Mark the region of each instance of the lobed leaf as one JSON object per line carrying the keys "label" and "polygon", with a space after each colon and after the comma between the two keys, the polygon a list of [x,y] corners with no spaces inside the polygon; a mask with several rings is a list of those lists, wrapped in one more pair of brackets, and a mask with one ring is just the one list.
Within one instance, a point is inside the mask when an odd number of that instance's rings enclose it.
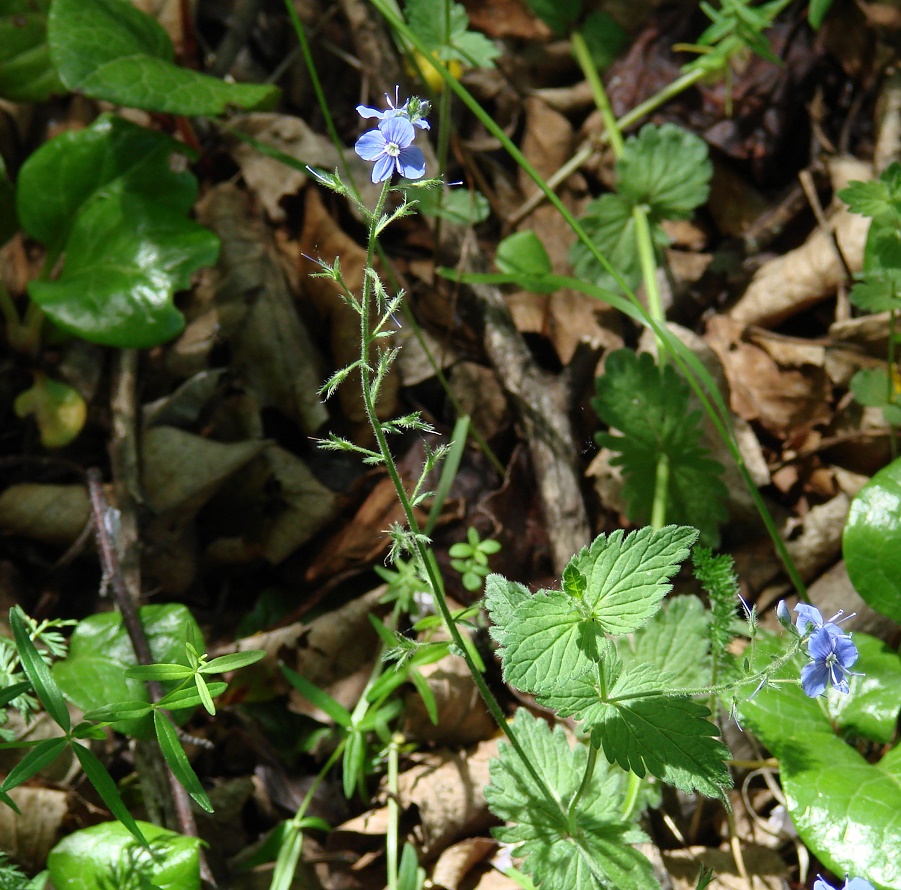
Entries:
{"label": "lobed leaf", "polygon": [[602,887],[611,890],[648,890],[659,887],[649,861],[630,845],[646,841],[640,829],[621,819],[624,775],[598,765],[574,812],[568,818],[567,807],[580,785],[587,760],[587,751],[581,744],[572,749],[560,725],[551,731],[545,722],[520,707],[513,721],[513,730],[528,759],[551,790],[559,805],[552,807],[510,745],[501,742],[498,756],[490,761],[490,783],[484,792],[492,812],[509,824],[493,830],[498,840],[515,845],[514,855],[524,857],[524,867],[544,890],[572,890],[576,888]]}

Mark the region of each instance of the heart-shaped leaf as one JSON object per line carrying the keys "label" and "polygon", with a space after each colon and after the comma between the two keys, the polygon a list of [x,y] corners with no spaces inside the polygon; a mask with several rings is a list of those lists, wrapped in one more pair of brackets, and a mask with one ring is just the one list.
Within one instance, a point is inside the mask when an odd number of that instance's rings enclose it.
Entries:
{"label": "heart-shaped leaf", "polygon": [[875,610],[897,622],[901,622],[901,457],[878,472],[858,493],[853,500],[843,535],[843,552],[850,579],[860,596]]}
{"label": "heart-shaped leaf", "polygon": [[[136,665],[136,658],[119,613],[103,613],[90,616],[81,622],[72,635],[68,659],[54,663],[52,675],[67,698],[83,711],[90,711],[117,702],[149,702],[149,697],[143,682],[126,676],[126,671]],[[186,635],[189,630],[200,632],[193,617],[186,607],[176,604],[143,606],[139,611],[154,661],[187,664],[185,647]],[[140,719],[113,723],[113,729],[138,738],[148,738],[152,732],[151,718],[146,715]],[[190,713],[181,710],[172,715],[186,720]]]}
{"label": "heart-shaped leaf", "polygon": [[[865,675],[852,677],[848,698],[830,689],[828,709],[822,708],[818,700],[808,698],[798,685],[779,685],[763,691],[740,706],[742,724],[757,735],[780,761],[780,775],[790,816],[802,840],[832,872],[862,875],[880,890],[901,887],[901,861],[896,852],[901,849],[901,748],[897,747],[875,764],[868,763],[856,749],[835,735],[829,711],[837,712],[838,725],[861,730],[860,710],[868,708],[865,701],[877,686],[886,703],[894,699],[894,724],[901,699],[901,666],[897,655],[884,652],[881,642],[857,633],[853,637],[862,654],[854,667]],[[754,662],[758,669],[783,650],[776,638],[765,638],[757,645]],[[776,676],[797,679],[798,666],[789,664]],[[874,651],[881,653],[878,659],[869,658]],[[832,698],[844,708],[834,708]]]}
{"label": "heart-shaped leaf", "polygon": [[230,83],[175,65],[172,43],[162,27],[126,0],[54,0],[49,16],[48,31],[51,58],[65,86],[91,97],[131,107],[183,115],[220,115],[230,106],[251,110],[271,108],[278,100],[278,89],[268,85]]}

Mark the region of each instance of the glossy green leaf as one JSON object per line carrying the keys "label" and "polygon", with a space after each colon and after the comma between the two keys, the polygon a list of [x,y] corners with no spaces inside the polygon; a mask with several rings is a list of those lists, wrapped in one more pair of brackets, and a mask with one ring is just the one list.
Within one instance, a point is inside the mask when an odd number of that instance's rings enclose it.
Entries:
{"label": "glossy green leaf", "polygon": [[197,192],[196,180],[183,162],[189,149],[169,137],[111,115],[103,115],[85,130],[67,132],[47,142],[31,155],[23,165],[18,178],[18,209],[22,226],[27,233],[56,252],[62,250],[79,213],[92,199],[127,194],[167,208],[174,214],[186,215],[193,206]]}
{"label": "glossy green leaf", "polygon": [[175,65],[171,41],[162,27],[126,0],[53,0],[48,25],[48,35],[51,57],[62,81],[68,88],[91,97],[130,107],[182,115],[221,115],[230,107],[252,110],[275,107],[279,94],[274,86],[230,83]]}
{"label": "glossy green leaf", "polygon": [[216,715],[215,707],[206,682],[202,675],[197,674],[195,679],[196,685],[196,689],[205,710],[211,715]]}
{"label": "glossy green leaf", "polygon": [[182,786],[186,789],[193,800],[207,812],[213,812],[213,808],[208,796],[192,767],[179,741],[177,733],[168,716],[156,709],[153,714],[154,725],[160,748],[173,774]]}
{"label": "glossy green leaf", "polygon": [[149,842],[149,851],[137,845],[131,834],[118,822],[107,822],[70,834],[53,848],[48,859],[49,875],[56,890],[96,890],[109,887],[123,888],[123,869],[133,868],[139,877],[141,887],[152,886],[167,890],[200,890],[199,853],[200,840],[175,833],[146,822],[139,822],[138,827]]}
{"label": "glossy green leaf", "polygon": [[[901,885],[901,861],[895,852],[901,848],[901,747],[897,747],[875,764],[870,764],[852,747],[835,734],[829,711],[838,711],[837,717],[858,723],[861,708],[852,702],[857,695],[872,696],[872,684],[864,684],[865,677],[851,677],[849,697],[830,689],[825,711],[818,700],[808,698],[797,684],[780,685],[760,691],[753,699],[740,702],[741,725],[754,732],[779,760],[781,781],[791,819],[805,845],[836,874],[864,875],[878,890],[893,890]],[[760,668],[783,650],[782,642],[772,637],[763,637],[755,648],[753,666]],[[901,684],[897,673],[885,674],[881,666],[873,665],[882,682],[888,682],[885,697],[894,697],[896,714],[901,697]],[[799,665],[787,664],[776,677],[798,679]],[[860,657],[853,669],[866,675],[871,666],[866,657]],[[861,633],[853,637],[867,656],[872,649]]]}
{"label": "glossy green leaf", "polygon": [[52,95],[64,92],[65,88],[59,79],[50,58],[46,32],[49,0],[0,0],[0,96],[11,101],[24,103],[43,102]]}
{"label": "glossy green leaf", "polygon": [[228,672],[252,665],[263,659],[266,653],[262,650],[248,650],[218,657],[209,661],[200,668],[200,673],[205,675]]}
{"label": "glossy green leaf", "polygon": [[876,474],[858,493],[853,500],[843,535],[843,553],[850,578],[860,596],[875,610],[897,622],[901,622],[901,459],[897,459]]}
{"label": "glossy green leaf", "polygon": [[[193,709],[202,703],[200,694],[196,686],[191,686],[186,688],[175,690],[167,694],[158,702],[156,706],[175,712],[184,709]],[[206,684],[209,695],[213,698],[223,694],[228,687],[226,682],[217,681]]]}
{"label": "glossy green leaf", "polygon": [[[63,692],[51,673],[50,669],[41,657],[31,639],[21,609],[17,606],[11,609],[9,615],[10,625],[13,631],[18,655],[26,675],[34,688],[35,694],[51,718],[67,733],[71,727],[70,716],[63,696]],[[66,662],[56,662],[57,666]]]}
{"label": "glossy green leaf", "polygon": [[518,286],[535,293],[551,293],[557,290],[557,286],[549,283],[544,279],[553,272],[549,256],[542,242],[532,230],[524,230],[508,236],[499,243],[495,257],[495,263],[500,271],[511,276]]}
{"label": "glossy green leaf", "polygon": [[32,684],[27,681],[23,681],[4,688],[0,692],[0,708],[5,707],[16,698],[23,694],[32,691]]}
{"label": "glossy green leaf", "polygon": [[29,750],[19,763],[8,774],[0,787],[0,791],[7,792],[31,778],[55,760],[68,744],[68,740],[64,737],[58,737],[43,740]]}
{"label": "glossy green leaf", "polygon": [[[63,272],[56,281],[32,281],[29,286],[29,295],[59,327],[94,343],[122,348],[144,348],[166,342],[182,331],[185,319],[173,303],[174,292],[188,288],[193,271],[216,262],[219,240],[211,231],[162,207],[124,194],[95,199],[77,218],[68,241]],[[104,250],[98,253],[97,244],[104,244]]]}
{"label": "glossy green leaf", "polygon": [[84,714],[84,720],[101,723],[113,723],[121,721],[136,721],[149,714],[153,708],[148,702],[124,701],[106,705],[89,711]]}
{"label": "glossy green leaf", "polygon": [[138,665],[128,668],[125,675],[130,678],[146,681],[154,680],[167,681],[183,680],[193,676],[194,672],[192,668],[181,664],[153,664],[151,665]]}
{"label": "glossy green leaf", "polygon": [[[90,616],[79,623],[71,638],[68,658],[54,665],[53,674],[66,696],[85,712],[116,702],[150,701],[144,682],[126,676],[126,671],[137,664],[133,650],[119,613],[102,613]],[[181,604],[143,606],[140,614],[154,660],[158,662],[184,663],[186,627],[197,624],[189,610]],[[139,738],[148,738],[153,731],[149,715],[139,720],[129,720],[114,724],[114,729]],[[179,711],[176,716],[182,720],[187,719],[191,711]]]}
{"label": "glossy green leaf", "polygon": [[147,847],[147,841],[137,823],[123,803],[117,785],[103,765],[90,749],[75,743],[72,747],[87,777],[98,793],[105,804],[113,815],[143,846]]}

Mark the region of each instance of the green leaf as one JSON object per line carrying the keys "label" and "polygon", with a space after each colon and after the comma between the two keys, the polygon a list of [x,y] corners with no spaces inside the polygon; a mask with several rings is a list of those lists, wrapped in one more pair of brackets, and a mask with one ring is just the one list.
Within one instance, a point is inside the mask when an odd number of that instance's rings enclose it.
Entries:
{"label": "green leaf", "polygon": [[0,692],[0,708],[4,708],[17,698],[24,693],[28,693],[32,691],[32,684],[28,681],[23,681],[4,688]]}
{"label": "green leaf", "polygon": [[574,798],[585,770],[587,751],[580,743],[573,750],[559,724],[552,732],[545,723],[520,707],[513,721],[513,729],[528,759],[561,803],[558,808],[550,805],[514,750],[506,742],[499,745],[499,755],[490,762],[490,783],[484,792],[492,812],[509,824],[492,830],[499,840],[515,845],[514,855],[524,857],[524,868],[543,890],[604,887],[613,890],[648,890],[659,887],[649,861],[630,845],[646,840],[640,829],[621,819],[624,774],[598,765],[571,818],[567,820],[566,803]]}
{"label": "green leaf", "polygon": [[860,596],[875,610],[897,622],[901,622],[901,457],[875,474],[853,499],[843,534],[843,554],[850,579]]}
{"label": "green leaf", "polygon": [[445,62],[454,60],[474,67],[493,68],[493,60],[500,55],[499,50],[483,34],[468,31],[469,20],[465,9],[461,4],[442,0],[407,0],[405,12],[410,29],[438,58]]}
{"label": "green leaf", "polygon": [[72,747],[87,777],[105,804],[113,815],[143,846],[147,847],[147,842],[140,828],[123,803],[116,784],[103,765],[90,749],[75,743]]}
{"label": "green leaf", "polygon": [[543,244],[533,230],[525,230],[511,234],[498,244],[495,262],[501,272],[512,276],[518,286],[535,293],[551,293],[557,290],[557,286],[541,280],[553,272],[551,261]]}
{"label": "green leaf", "polygon": [[556,36],[562,36],[577,19],[582,9],[582,0],[527,0],[530,10],[554,31]]}
{"label": "green leaf", "polygon": [[606,537],[602,535],[576,556],[567,567],[568,576],[577,571],[588,582],[585,592],[577,597],[565,592],[543,591],[520,601],[510,612],[492,611],[492,619],[502,625],[502,631],[494,636],[499,642],[505,681],[525,692],[553,692],[566,687],[569,679],[583,674],[602,658],[606,646],[605,635],[629,633],[644,625],[660,608],[660,601],[669,589],[668,579],[677,571],[697,536],[696,529],[670,526],[659,530],[644,528],[624,537],[621,529]]}
{"label": "green leaf", "polygon": [[161,681],[174,681],[186,679],[195,675],[192,668],[181,664],[152,664],[150,665],[137,665],[129,668],[126,672],[126,677],[146,681],[156,680]]}
{"label": "green leaf", "polygon": [[280,94],[274,86],[229,83],[173,64],[174,50],[167,34],[159,24],[125,0],[54,0],[50,11],[48,30],[51,57],[62,81],[68,88],[91,97],[130,107],[181,115],[215,115],[224,113],[229,107],[257,110],[273,108]]}
{"label": "green leaf", "polygon": [[652,665],[671,679],[670,691],[699,688],[711,684],[711,671],[708,634],[709,614],[696,596],[680,596],[671,599],[646,625],[635,632],[631,639],[631,650],[621,648],[619,652],[626,669],[642,664]]}
{"label": "green leaf", "polygon": [[65,88],[59,79],[51,62],[46,37],[46,15],[50,0],[0,0],[0,96],[13,102],[30,103],[45,102],[51,95],[64,92]]}
{"label": "green leaf", "polygon": [[[742,725],[753,731],[780,761],[780,778],[791,819],[805,845],[834,873],[862,875],[879,890],[893,890],[901,885],[901,859],[896,855],[901,846],[901,747],[896,747],[877,763],[870,764],[853,748],[835,734],[830,714],[821,707],[820,701],[808,698],[798,685],[790,684],[767,690],[740,705]],[[756,645],[753,666],[759,669],[784,650],[784,643],[771,635],[764,635]],[[775,676],[798,679],[798,667],[789,663]],[[850,677],[850,698],[856,697],[862,677]],[[866,674],[869,664],[860,658],[854,668]],[[843,697],[832,689],[828,697]],[[865,635],[854,634],[855,643]],[[897,686],[894,692],[897,707]]]}
{"label": "green leaf", "polygon": [[0,786],[0,792],[7,792],[31,778],[55,760],[68,744],[68,740],[64,737],[57,737],[43,740],[29,750],[19,763],[14,767],[5,778]]}
{"label": "green leaf", "polygon": [[512,620],[515,608],[525,602],[532,596],[531,592],[523,585],[517,582],[510,581],[498,574],[489,574],[485,581],[485,588],[484,607],[488,611],[492,624],[489,632],[492,638],[503,648],[505,641],[505,632]]}
{"label": "green leaf", "polygon": [[[641,280],[642,276],[632,213],[632,203],[621,195],[608,193],[588,204],[585,215],[579,221],[591,241],[617,271],[629,287],[634,289]],[[601,287],[619,290],[619,286],[609,274],[602,268],[589,250],[580,240],[570,248],[569,257],[576,277],[585,279]],[[669,241],[658,226],[652,226],[652,234],[655,245],[659,247],[665,246]]]}
{"label": "green leaf", "polygon": [[808,23],[813,30],[819,30],[826,15],[831,7],[833,0],[811,0],[808,9]]}
{"label": "green leaf", "polygon": [[643,778],[648,772],[688,793],[698,791],[712,797],[723,797],[723,790],[731,786],[731,778],[724,761],[731,756],[727,747],[716,738],[720,730],[709,720],[710,710],[686,697],[667,695],[664,690],[673,686],[673,680],[652,664],[637,664],[630,670],[620,671],[615,656],[609,655],[604,662],[602,679],[592,671],[550,694],[537,696],[539,703],[556,710],[561,717],[574,716],[581,722],[583,731],[591,733],[594,745],[602,746],[607,759]]}
{"label": "green leaf", "polygon": [[880,368],[866,368],[856,372],[850,382],[849,389],[856,401],[862,405],[881,408],[888,424],[901,424],[901,405],[894,400],[897,394],[889,388],[887,372]]}
{"label": "green leaf", "polygon": [[625,30],[612,16],[605,12],[598,10],[589,13],[582,26],[581,32],[589,51],[592,60],[599,71],[603,71],[612,64],[628,44],[629,36]]}
{"label": "green leaf", "polygon": [[442,191],[438,189],[420,189],[406,188],[405,193],[407,200],[416,202],[416,207],[423,215],[443,219],[458,225],[469,226],[483,222],[489,217],[491,208],[487,198],[477,190],[449,189]]}
{"label": "green leaf", "polygon": [[671,365],[657,366],[652,356],[624,349],[611,353],[606,360],[604,374],[596,379],[596,396],[591,402],[602,421],[623,434],[596,434],[597,443],[620,453],[611,463],[623,467],[625,481],[623,492],[631,521],[642,523],[649,522],[655,495],[657,465],[662,456],[670,463],[666,493],[666,518],[673,523],[693,525],[701,530],[703,543],[714,545],[718,542],[720,523],[726,519],[727,490],[721,478],[723,467],[711,458],[703,446],[699,412],[689,410],[690,389]]}
{"label": "green leaf", "polygon": [[[77,707],[86,712],[115,702],[132,701],[150,702],[147,690],[141,681],[126,677],[126,671],[137,664],[129,638],[118,613],[110,612],[90,616],[79,623],[71,638],[68,658],[54,665],[53,674],[63,692]],[[142,606],[139,612],[154,660],[158,662],[181,663],[186,662],[185,647],[186,628],[197,625],[189,610],[180,604]],[[139,720],[115,723],[113,729],[138,738],[148,738],[152,732],[150,717]],[[174,715],[180,720],[185,721],[192,712],[183,710]]]}
{"label": "green leaf", "polygon": [[149,714],[153,708],[148,702],[124,701],[106,705],[84,713],[84,720],[102,723],[112,723],[120,721],[136,721]]}
{"label": "green leaf", "polygon": [[264,650],[248,650],[215,658],[200,667],[199,673],[206,675],[229,672],[249,666],[258,662],[264,658],[266,654]]}
{"label": "green leaf", "polygon": [[[188,288],[193,271],[216,262],[219,240],[211,231],[164,208],[127,195],[97,199],[78,216],[66,247],[66,259],[62,275],[53,282],[31,281],[28,294],[59,327],[94,343],[122,348],[143,348],[161,344],[175,337],[184,327],[184,318],[173,302],[174,292]],[[104,244],[104,250],[98,254],[97,245]]]}
{"label": "green leaf", "polygon": [[0,246],[6,243],[19,229],[19,223],[16,208],[16,191],[8,176],[5,163],[0,153]]}
{"label": "green leaf", "polygon": [[353,724],[352,715],[346,709],[330,696],[305,678],[283,664],[280,666],[289,683],[315,706],[326,713],[339,725],[349,730]]}
{"label": "green leaf", "polygon": [[[172,712],[179,711],[183,709],[192,709],[201,704],[201,697],[197,686],[174,690],[166,695],[157,703],[157,707],[161,707]],[[218,681],[206,684],[208,693],[213,699],[223,694],[228,688],[225,682]]]}
{"label": "green leaf", "polygon": [[647,205],[653,219],[688,219],[695,209],[707,200],[712,172],[706,143],[699,137],[673,124],[656,125],[648,124],[637,135],[626,140],[623,153],[616,165],[618,177],[617,190],[627,200],[633,203]]}
{"label": "green leaf", "polygon": [[102,115],[89,128],[65,133],[47,142],[31,155],[23,165],[18,178],[19,217],[26,232],[56,252],[62,250],[79,213],[92,199],[127,194],[167,208],[174,214],[186,215],[193,206],[197,193],[197,184],[193,175],[185,168],[184,156],[190,152],[184,145],[161,133],[144,128],[112,115]]}
{"label": "green leaf", "polygon": [[882,220],[889,224],[896,222],[901,215],[901,164],[895,162],[884,171],[878,180],[865,182],[853,181],[844,189],[838,192],[837,196],[848,205],[851,212]]}
{"label": "green leaf", "polygon": [[149,843],[149,851],[138,846],[129,832],[118,822],[107,822],[71,833],[53,848],[47,862],[50,878],[56,890],[96,890],[109,887],[125,890],[127,873],[132,870],[132,880],[137,877],[142,888],[151,886],[173,890],[200,890],[199,849],[201,842],[198,838],[184,836],[146,822],[137,823]]}
{"label": "green leaf", "polygon": [[[69,713],[60,687],[32,641],[20,607],[16,606],[10,610],[9,617],[10,625],[13,631],[17,652],[23,668],[34,689],[35,694],[49,715],[64,732],[69,732],[71,725]],[[57,662],[58,665],[66,662]]]}
{"label": "green leaf", "polygon": [[173,774],[182,786],[186,789],[193,800],[203,809],[210,814],[214,811],[208,796],[192,767],[179,741],[175,728],[167,716],[159,710],[154,710],[153,717],[156,734],[161,750]]}

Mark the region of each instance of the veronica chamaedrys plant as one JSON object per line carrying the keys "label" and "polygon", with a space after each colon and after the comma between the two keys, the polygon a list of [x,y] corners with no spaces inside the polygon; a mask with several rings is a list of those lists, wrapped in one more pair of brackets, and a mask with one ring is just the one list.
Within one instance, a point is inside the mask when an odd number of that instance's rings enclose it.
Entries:
{"label": "veronica chamaedrys plant", "polygon": [[415,128],[430,129],[429,124],[424,115],[428,113],[429,104],[415,97],[403,103],[396,105],[391,102],[390,96],[386,94],[389,107],[386,111],[362,105],[357,106],[357,112],[365,119],[375,117],[379,119],[378,128],[365,132],[356,142],[355,151],[363,160],[375,162],[370,176],[373,183],[389,181],[394,171],[408,179],[415,180],[422,178],[425,172],[425,159],[421,149],[412,144],[416,136]]}

